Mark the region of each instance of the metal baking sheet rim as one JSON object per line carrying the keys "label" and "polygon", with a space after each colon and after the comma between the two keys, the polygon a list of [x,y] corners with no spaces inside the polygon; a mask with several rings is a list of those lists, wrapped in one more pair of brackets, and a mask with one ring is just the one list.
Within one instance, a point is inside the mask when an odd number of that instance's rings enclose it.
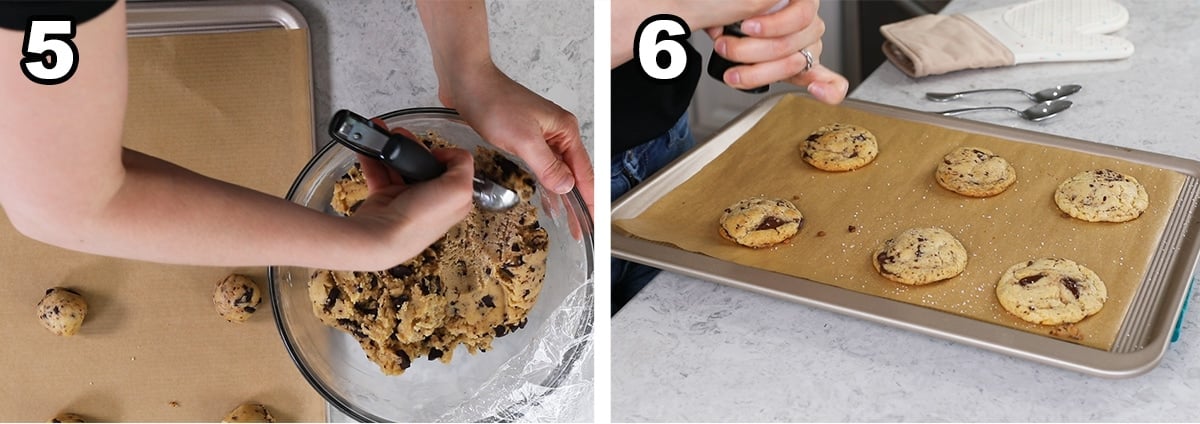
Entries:
{"label": "metal baking sheet rim", "polygon": [[[153,2],[133,1],[127,2],[127,36],[131,38],[176,35],[223,33],[272,29],[308,29],[308,24],[302,14],[291,5],[281,0],[214,0],[204,1],[186,0]],[[326,402],[326,421],[330,420],[336,412],[331,404]],[[320,147],[317,143],[318,138],[314,128],[312,143],[312,153],[316,152]],[[311,76],[311,39],[307,38],[306,48],[309,52],[308,68]],[[313,98],[313,89],[310,76],[309,98]],[[315,109],[309,111],[315,123]]]}
{"label": "metal baking sheet rim", "polygon": [[[1159,252],[1166,252],[1163,285],[1156,294],[1140,290],[1133,300],[1150,299],[1158,305],[1147,312],[1140,345],[1134,351],[1122,353],[1101,350],[902,302],[856,292],[818,282],[736,264],[614,231],[612,235],[612,255],[674,272],[973,346],[1083,373],[1108,378],[1128,378],[1143,374],[1156,367],[1164,355],[1200,256],[1200,220],[1195,199],[1180,196],[1167,227],[1169,233],[1172,223],[1182,223],[1183,229],[1169,246],[1163,246],[1170,240],[1164,236]],[[1183,190],[1194,194],[1200,175],[1200,162],[1192,160],[963,119],[849,99],[842,106],[890,117],[937,125],[953,129],[1129,160],[1176,171],[1190,177]],[[744,112],[716,133],[714,137],[671,164],[613,205],[612,220],[635,217],[661,197],[693,175],[751,128],[788,93],[781,93],[769,97]],[[1115,346],[1130,334],[1125,324]],[[1126,322],[1135,309],[1132,303]]]}

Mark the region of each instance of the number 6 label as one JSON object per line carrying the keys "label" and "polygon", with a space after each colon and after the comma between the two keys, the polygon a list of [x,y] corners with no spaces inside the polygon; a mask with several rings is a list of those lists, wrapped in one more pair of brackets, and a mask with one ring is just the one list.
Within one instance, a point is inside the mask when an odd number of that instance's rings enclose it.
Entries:
{"label": "number 6 label", "polygon": [[24,58],[20,62],[22,71],[30,81],[45,85],[55,85],[69,80],[78,67],[78,49],[71,40],[76,34],[74,21],[66,17],[35,17],[30,20],[25,33],[22,51]]}
{"label": "number 6 label", "polygon": [[[652,16],[641,23],[635,35],[634,56],[639,62],[643,71],[647,76],[659,80],[672,80],[679,77],[684,71],[687,66],[688,56],[682,44],[687,38],[691,32],[685,21],[676,16],[667,14],[660,14]],[[660,57],[661,53],[666,53],[666,67],[660,66]],[[668,35],[664,37],[659,37],[664,31]]]}

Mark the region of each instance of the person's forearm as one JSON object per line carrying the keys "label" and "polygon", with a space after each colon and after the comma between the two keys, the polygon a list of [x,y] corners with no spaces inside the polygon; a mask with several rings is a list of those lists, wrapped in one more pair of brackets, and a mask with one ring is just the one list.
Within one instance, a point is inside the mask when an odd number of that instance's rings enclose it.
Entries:
{"label": "person's forearm", "polygon": [[453,102],[453,89],[464,81],[472,80],[477,72],[496,72],[490,53],[487,12],[483,0],[418,0],[417,4],[420,17],[428,39],[432,54],[434,67],[439,80],[439,94],[443,103]]}
{"label": "person's forearm", "polygon": [[[48,87],[27,80],[14,65],[0,68],[0,198],[6,216],[23,234],[58,246],[98,254],[162,262],[215,265],[301,264],[314,266],[355,264],[343,246],[359,246],[384,237],[365,237],[352,231],[353,225],[263,194],[203,177],[157,159],[121,148],[127,85],[125,6],[120,3],[92,21],[79,25],[74,41],[83,60],[68,82]],[[23,39],[21,32],[0,30],[0,46],[6,51],[19,51]]]}
{"label": "person's forearm", "polygon": [[632,0],[614,0],[611,9],[610,52],[611,56],[610,69],[621,65],[634,58],[634,40],[638,26],[647,18],[657,13],[666,13],[664,12],[655,12],[662,7],[662,3],[652,1]]}
{"label": "person's forearm", "polygon": [[[327,268],[345,267],[369,251],[372,237],[348,221],[295,205],[286,200],[206,177],[150,156],[127,150],[123,158],[127,171],[123,186],[96,216],[96,221],[78,226],[79,234],[88,237],[61,239],[56,244],[76,250],[158,262],[209,265],[244,266],[268,264],[293,265]],[[366,262],[366,258],[353,269],[369,269],[380,265]],[[407,258],[396,258],[398,263]]]}
{"label": "person's forearm", "polygon": [[[334,268],[344,268],[348,264],[364,269],[381,266],[363,258],[363,263],[354,264],[370,247],[371,236],[348,221],[294,205],[285,200],[199,175],[164,161],[126,149],[124,156],[126,173],[117,191],[96,208],[57,209],[16,207],[14,221],[24,233],[43,242],[74,250],[104,255],[166,263],[224,266],[248,266],[270,264]],[[23,205],[40,200],[27,197]],[[35,214],[23,214],[22,210],[33,210]]]}

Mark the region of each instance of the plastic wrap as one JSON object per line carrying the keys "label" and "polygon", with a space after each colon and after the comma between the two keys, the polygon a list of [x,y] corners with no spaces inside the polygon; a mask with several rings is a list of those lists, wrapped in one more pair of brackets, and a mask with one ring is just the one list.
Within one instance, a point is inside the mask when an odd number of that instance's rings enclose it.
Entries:
{"label": "plastic wrap", "polygon": [[577,288],[553,311],[546,324],[533,338],[533,342],[503,365],[498,373],[477,390],[474,396],[438,418],[437,422],[467,422],[472,421],[507,422],[589,422],[593,420],[593,344],[592,329],[594,317],[593,285],[590,279],[586,284]]}

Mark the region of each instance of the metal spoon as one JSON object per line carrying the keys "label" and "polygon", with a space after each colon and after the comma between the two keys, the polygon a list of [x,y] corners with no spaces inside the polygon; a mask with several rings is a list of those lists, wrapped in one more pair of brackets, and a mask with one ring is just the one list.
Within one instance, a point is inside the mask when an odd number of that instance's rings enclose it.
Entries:
{"label": "metal spoon", "polygon": [[520,197],[512,190],[502,186],[495,182],[476,175],[473,179],[473,197],[479,206],[485,209],[496,211],[506,210],[514,206],[520,201]]}
{"label": "metal spoon", "polygon": [[1014,108],[1003,106],[993,106],[957,109],[938,112],[937,113],[948,116],[952,116],[969,112],[987,110],[1007,110],[1015,113],[1021,118],[1032,121],[1040,121],[1054,116],[1062,112],[1071,107],[1072,102],[1067,100],[1052,100],[1036,104],[1024,110],[1018,110]]}
{"label": "metal spoon", "polygon": [[971,94],[989,92],[1017,92],[1022,94],[1034,102],[1042,102],[1059,99],[1070,95],[1080,91],[1082,87],[1079,85],[1072,84],[1057,86],[1039,91],[1035,93],[1031,93],[1018,89],[1006,88],[986,89],[972,90],[955,93],[926,93],[927,99],[940,102],[954,100],[958,99],[966,95]]}

